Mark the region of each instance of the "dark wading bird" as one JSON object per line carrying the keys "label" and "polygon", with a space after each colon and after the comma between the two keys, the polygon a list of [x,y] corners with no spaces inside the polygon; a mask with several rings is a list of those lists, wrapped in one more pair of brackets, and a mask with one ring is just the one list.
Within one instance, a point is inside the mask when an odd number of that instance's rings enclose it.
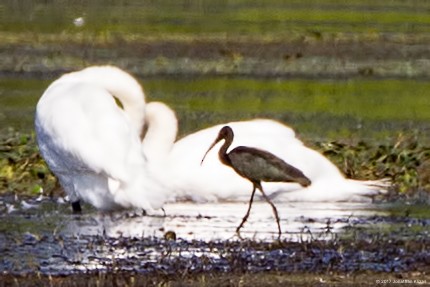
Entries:
{"label": "dark wading bird", "polygon": [[239,146],[227,153],[227,151],[233,141],[234,135],[233,130],[228,126],[224,126],[220,131],[217,137],[204,156],[201,162],[202,163],[210,150],[221,140],[225,140],[219,151],[219,158],[222,163],[234,169],[238,174],[252,182],[253,188],[247,211],[236,231],[240,235],[239,231],[248,218],[256,189],[260,190],[265,200],[271,205],[277,222],[278,230],[278,239],[281,235],[281,231],[278,213],[276,208],[264,191],[261,185],[261,181],[268,182],[296,182],[305,187],[310,185],[311,181],[298,169],[288,164],[281,159],[266,151],[255,148],[243,146]]}

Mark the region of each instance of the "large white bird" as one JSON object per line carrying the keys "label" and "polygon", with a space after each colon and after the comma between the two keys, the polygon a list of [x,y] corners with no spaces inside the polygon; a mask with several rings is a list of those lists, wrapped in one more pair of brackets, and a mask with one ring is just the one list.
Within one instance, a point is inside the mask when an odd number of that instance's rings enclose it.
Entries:
{"label": "large white bird", "polygon": [[167,106],[158,102],[154,102],[146,104],[146,122],[148,130],[143,142],[145,153],[151,166],[160,165],[157,174],[163,173],[166,177],[166,183],[171,191],[171,201],[186,199],[199,202],[225,200],[229,201],[240,200],[246,201],[249,197],[250,182],[237,175],[232,169],[225,166],[219,161],[217,153],[218,147],[214,148],[206,157],[204,165],[200,165],[203,156],[223,126],[228,125],[234,130],[235,136],[231,149],[240,145],[259,148],[270,152],[302,171],[313,182],[306,189],[295,183],[263,183],[264,190],[273,200],[304,201],[370,201],[369,195],[374,195],[385,191],[389,183],[385,180],[365,181],[346,179],[335,165],[320,153],[306,146],[296,137],[294,132],[291,128],[273,120],[261,119],[220,124],[191,134],[174,143],[177,132],[177,121],[174,112]]}
{"label": "large white bird", "polygon": [[[174,144],[177,132],[177,120],[173,110],[161,103],[150,103],[146,105],[142,88],[132,76],[115,67],[104,66],[88,68],[64,75],[50,85],[37,104],[35,126],[40,152],[68,195],[75,210],[79,209],[79,199],[83,200],[102,210],[107,210],[124,207],[137,207],[151,210],[161,207],[168,197],[172,201],[187,199],[196,201],[241,200],[247,201],[249,197],[249,182],[221,164],[215,152],[208,154],[204,165],[200,167],[200,162],[207,148],[215,138],[222,126],[227,125],[232,127],[236,135],[233,148],[238,145],[252,146],[269,151],[302,171],[313,183],[305,189],[294,183],[263,183],[264,188],[271,198],[295,201],[361,201],[368,196],[385,190],[386,181],[361,181],[345,179],[337,167],[321,154],[305,146],[295,135],[292,129],[278,122],[270,120],[255,120],[222,124],[188,135]],[[142,144],[140,138],[145,120],[149,126]],[[120,101],[120,108],[115,100]]]}
{"label": "large white bird", "polygon": [[[167,197],[165,188],[151,176],[142,149],[140,137],[144,125],[145,105],[144,94],[140,85],[132,76],[117,68],[108,66],[99,67],[91,67],[64,75],[52,83],[43,94],[37,105],[35,119],[35,127],[39,149],[52,172],[56,175],[71,201],[75,212],[80,210],[79,199],[85,201],[102,210],[133,207],[148,210],[161,208]],[[121,108],[116,101],[120,102]]]}

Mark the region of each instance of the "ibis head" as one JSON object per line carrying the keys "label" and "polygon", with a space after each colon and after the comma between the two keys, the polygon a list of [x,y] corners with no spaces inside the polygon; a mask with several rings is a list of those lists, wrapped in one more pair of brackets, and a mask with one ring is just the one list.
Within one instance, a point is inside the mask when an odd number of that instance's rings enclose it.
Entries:
{"label": "ibis head", "polygon": [[251,147],[239,146],[227,153],[227,151],[233,141],[234,135],[232,129],[228,126],[224,126],[219,132],[217,137],[203,157],[203,161],[210,150],[220,141],[224,139],[225,140],[224,144],[220,147],[219,153],[219,157],[222,163],[233,168],[239,175],[246,178],[252,182],[258,182],[262,181],[271,182],[296,182],[305,187],[310,185],[311,181],[298,169],[282,160],[282,159],[267,151]]}
{"label": "ibis head", "polygon": [[229,126],[224,126],[219,132],[217,137],[213,143],[211,145],[204,155],[203,160],[202,158],[201,164],[202,164],[206,156],[213,147],[219,142],[224,139],[225,141],[224,145],[221,148],[219,152],[220,157],[221,161],[225,164],[230,165],[229,162],[228,158],[226,156],[226,152],[228,148],[231,144],[234,136],[233,131]]}

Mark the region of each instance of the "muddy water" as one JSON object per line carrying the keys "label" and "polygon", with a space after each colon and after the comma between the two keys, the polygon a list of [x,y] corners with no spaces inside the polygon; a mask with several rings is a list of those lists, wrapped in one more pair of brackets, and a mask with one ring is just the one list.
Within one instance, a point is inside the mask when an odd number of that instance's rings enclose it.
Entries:
{"label": "muddy water", "polygon": [[[130,211],[102,214],[86,206],[83,215],[72,215],[69,206],[60,199],[41,198],[24,200],[12,197],[4,197],[0,200],[1,220],[0,246],[1,252],[0,271],[4,274],[31,274],[35,272],[47,275],[67,275],[85,272],[128,271],[144,273],[160,273],[173,274],[185,267],[189,272],[246,270],[251,271],[301,270],[305,271],[324,270],[330,266],[336,270],[400,271],[423,270],[429,255],[425,244],[429,243],[430,219],[399,216],[393,216],[385,205],[375,204],[341,203],[296,204],[278,203],[283,232],[281,245],[276,240],[276,226],[269,206],[263,202],[256,202],[249,219],[242,232],[243,241],[235,237],[235,230],[246,209],[246,203],[212,203],[208,204],[180,203],[168,204],[165,208],[166,215],[162,214],[142,215],[141,211]],[[177,240],[165,240],[163,235],[172,230],[176,234]],[[384,242],[392,242],[388,251],[378,250]],[[308,248],[313,249],[312,254],[306,255]]]}

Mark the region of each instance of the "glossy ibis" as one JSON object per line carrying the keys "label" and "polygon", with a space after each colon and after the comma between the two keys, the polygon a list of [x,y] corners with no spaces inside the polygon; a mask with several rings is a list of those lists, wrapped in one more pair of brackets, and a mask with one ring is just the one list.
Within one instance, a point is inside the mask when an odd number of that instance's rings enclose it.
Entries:
{"label": "glossy ibis", "polygon": [[228,126],[224,126],[219,132],[217,137],[203,157],[201,164],[202,164],[207,154],[219,141],[224,140],[223,144],[220,148],[218,155],[221,162],[226,165],[234,169],[238,174],[252,182],[253,188],[247,211],[236,231],[239,234],[241,228],[246,221],[249,215],[256,189],[260,190],[264,198],[271,206],[277,222],[278,230],[278,239],[281,235],[281,231],[280,222],[277,210],[275,206],[270,199],[265,193],[261,185],[261,181],[270,182],[296,182],[305,187],[309,186],[311,182],[301,171],[285,162],[281,159],[266,151],[251,147],[239,146],[227,153],[227,151],[233,141],[234,135],[233,130]]}
{"label": "glossy ibis", "polygon": [[269,119],[258,119],[225,123],[200,130],[185,136],[175,142],[178,124],[174,111],[164,104],[159,102],[150,102],[146,104],[145,123],[147,130],[143,143],[145,154],[150,163],[160,164],[162,172],[166,177],[171,200],[186,198],[200,202],[217,200],[240,201],[249,199],[248,180],[237,175],[233,169],[226,168],[219,163],[217,153],[209,153],[203,166],[200,165],[202,155],[217,136],[222,127],[228,125],[235,131],[234,141],[230,149],[240,145],[250,146],[271,152],[286,162],[300,170],[311,180],[312,185],[305,189],[301,188],[296,183],[284,182],[270,182],[264,183],[264,191],[271,199],[275,198],[279,201],[287,202],[298,201],[323,202],[350,201],[371,201],[370,195],[374,195],[385,191],[389,185],[382,180],[371,181],[347,179],[329,159],[317,151],[310,148],[297,138],[293,129],[285,124]]}

